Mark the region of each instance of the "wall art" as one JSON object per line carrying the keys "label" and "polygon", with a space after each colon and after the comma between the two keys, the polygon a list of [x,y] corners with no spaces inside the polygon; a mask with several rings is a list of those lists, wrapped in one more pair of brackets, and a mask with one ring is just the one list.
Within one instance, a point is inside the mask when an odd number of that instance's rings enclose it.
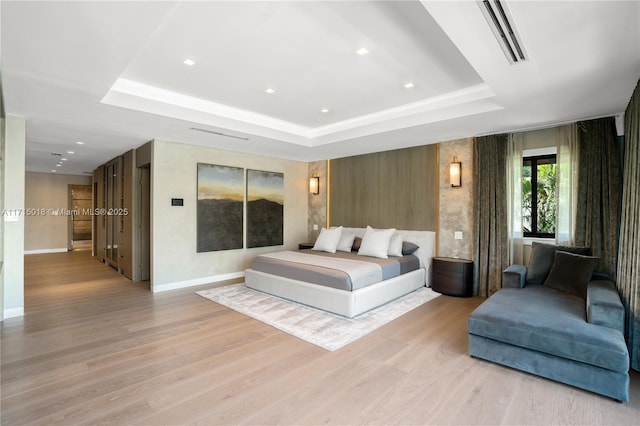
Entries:
{"label": "wall art", "polygon": [[235,249],[243,248],[243,216],[244,194],[244,168],[198,163],[197,168],[197,252],[204,252]]}
{"label": "wall art", "polygon": [[247,170],[247,248],[283,245],[284,203],[284,174],[275,172],[252,170]]}

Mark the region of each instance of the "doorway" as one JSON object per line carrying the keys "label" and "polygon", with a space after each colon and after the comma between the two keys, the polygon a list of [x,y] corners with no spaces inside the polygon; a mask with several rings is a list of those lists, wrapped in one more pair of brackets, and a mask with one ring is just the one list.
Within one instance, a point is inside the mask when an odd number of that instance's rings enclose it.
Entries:
{"label": "doorway", "polygon": [[138,201],[137,223],[138,231],[138,241],[136,245],[138,252],[138,267],[139,279],[145,281],[150,279],[150,229],[151,225],[150,184],[150,165],[137,168],[138,174],[138,182],[139,186],[138,191],[139,196]]}
{"label": "doorway", "polygon": [[91,212],[93,203],[92,190],[92,185],[69,185],[69,208],[70,212],[69,216],[68,237],[68,250],[92,250],[92,217]]}

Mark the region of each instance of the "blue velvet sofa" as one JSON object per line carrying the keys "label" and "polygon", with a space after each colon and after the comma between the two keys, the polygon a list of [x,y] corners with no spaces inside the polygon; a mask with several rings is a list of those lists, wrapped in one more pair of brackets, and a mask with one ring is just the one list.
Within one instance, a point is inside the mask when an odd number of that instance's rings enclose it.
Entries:
{"label": "blue velvet sofa", "polygon": [[503,288],[491,296],[472,313],[468,320],[469,350],[470,355],[610,397],[618,401],[628,401],[629,375],[629,355],[624,336],[624,309],[614,283],[592,272],[597,259],[585,254],[586,249],[539,244],[533,248],[529,265],[512,265],[503,272]]}

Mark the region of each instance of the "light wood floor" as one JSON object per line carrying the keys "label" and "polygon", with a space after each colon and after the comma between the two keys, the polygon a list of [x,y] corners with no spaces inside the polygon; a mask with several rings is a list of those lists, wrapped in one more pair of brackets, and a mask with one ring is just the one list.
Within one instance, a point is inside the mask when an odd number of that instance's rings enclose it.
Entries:
{"label": "light wood floor", "polygon": [[5,320],[2,326],[1,416],[4,425],[37,424],[134,424],[147,425],[172,424],[479,424],[640,424],[640,374],[632,373],[631,401],[625,405],[597,395],[472,358],[467,355],[466,317],[483,300],[441,296],[338,351],[331,353],[193,294],[199,287],[152,295],[146,283],[131,283],[111,269],[92,259],[88,251],[26,256],[25,317]]}

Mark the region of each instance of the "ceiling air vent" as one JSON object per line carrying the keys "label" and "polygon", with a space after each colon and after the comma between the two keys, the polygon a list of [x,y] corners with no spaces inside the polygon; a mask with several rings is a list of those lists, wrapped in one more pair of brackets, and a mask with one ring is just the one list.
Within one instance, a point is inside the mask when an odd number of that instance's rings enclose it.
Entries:
{"label": "ceiling air vent", "polygon": [[527,59],[522,42],[513,23],[511,16],[504,1],[496,0],[485,0],[478,3],[484,15],[507,58],[512,64],[525,61]]}
{"label": "ceiling air vent", "polygon": [[190,129],[196,131],[208,133],[221,136],[237,139],[245,140],[249,140],[249,138],[247,137],[238,136],[224,133],[217,131],[216,131],[205,129],[195,127],[191,127]]}

